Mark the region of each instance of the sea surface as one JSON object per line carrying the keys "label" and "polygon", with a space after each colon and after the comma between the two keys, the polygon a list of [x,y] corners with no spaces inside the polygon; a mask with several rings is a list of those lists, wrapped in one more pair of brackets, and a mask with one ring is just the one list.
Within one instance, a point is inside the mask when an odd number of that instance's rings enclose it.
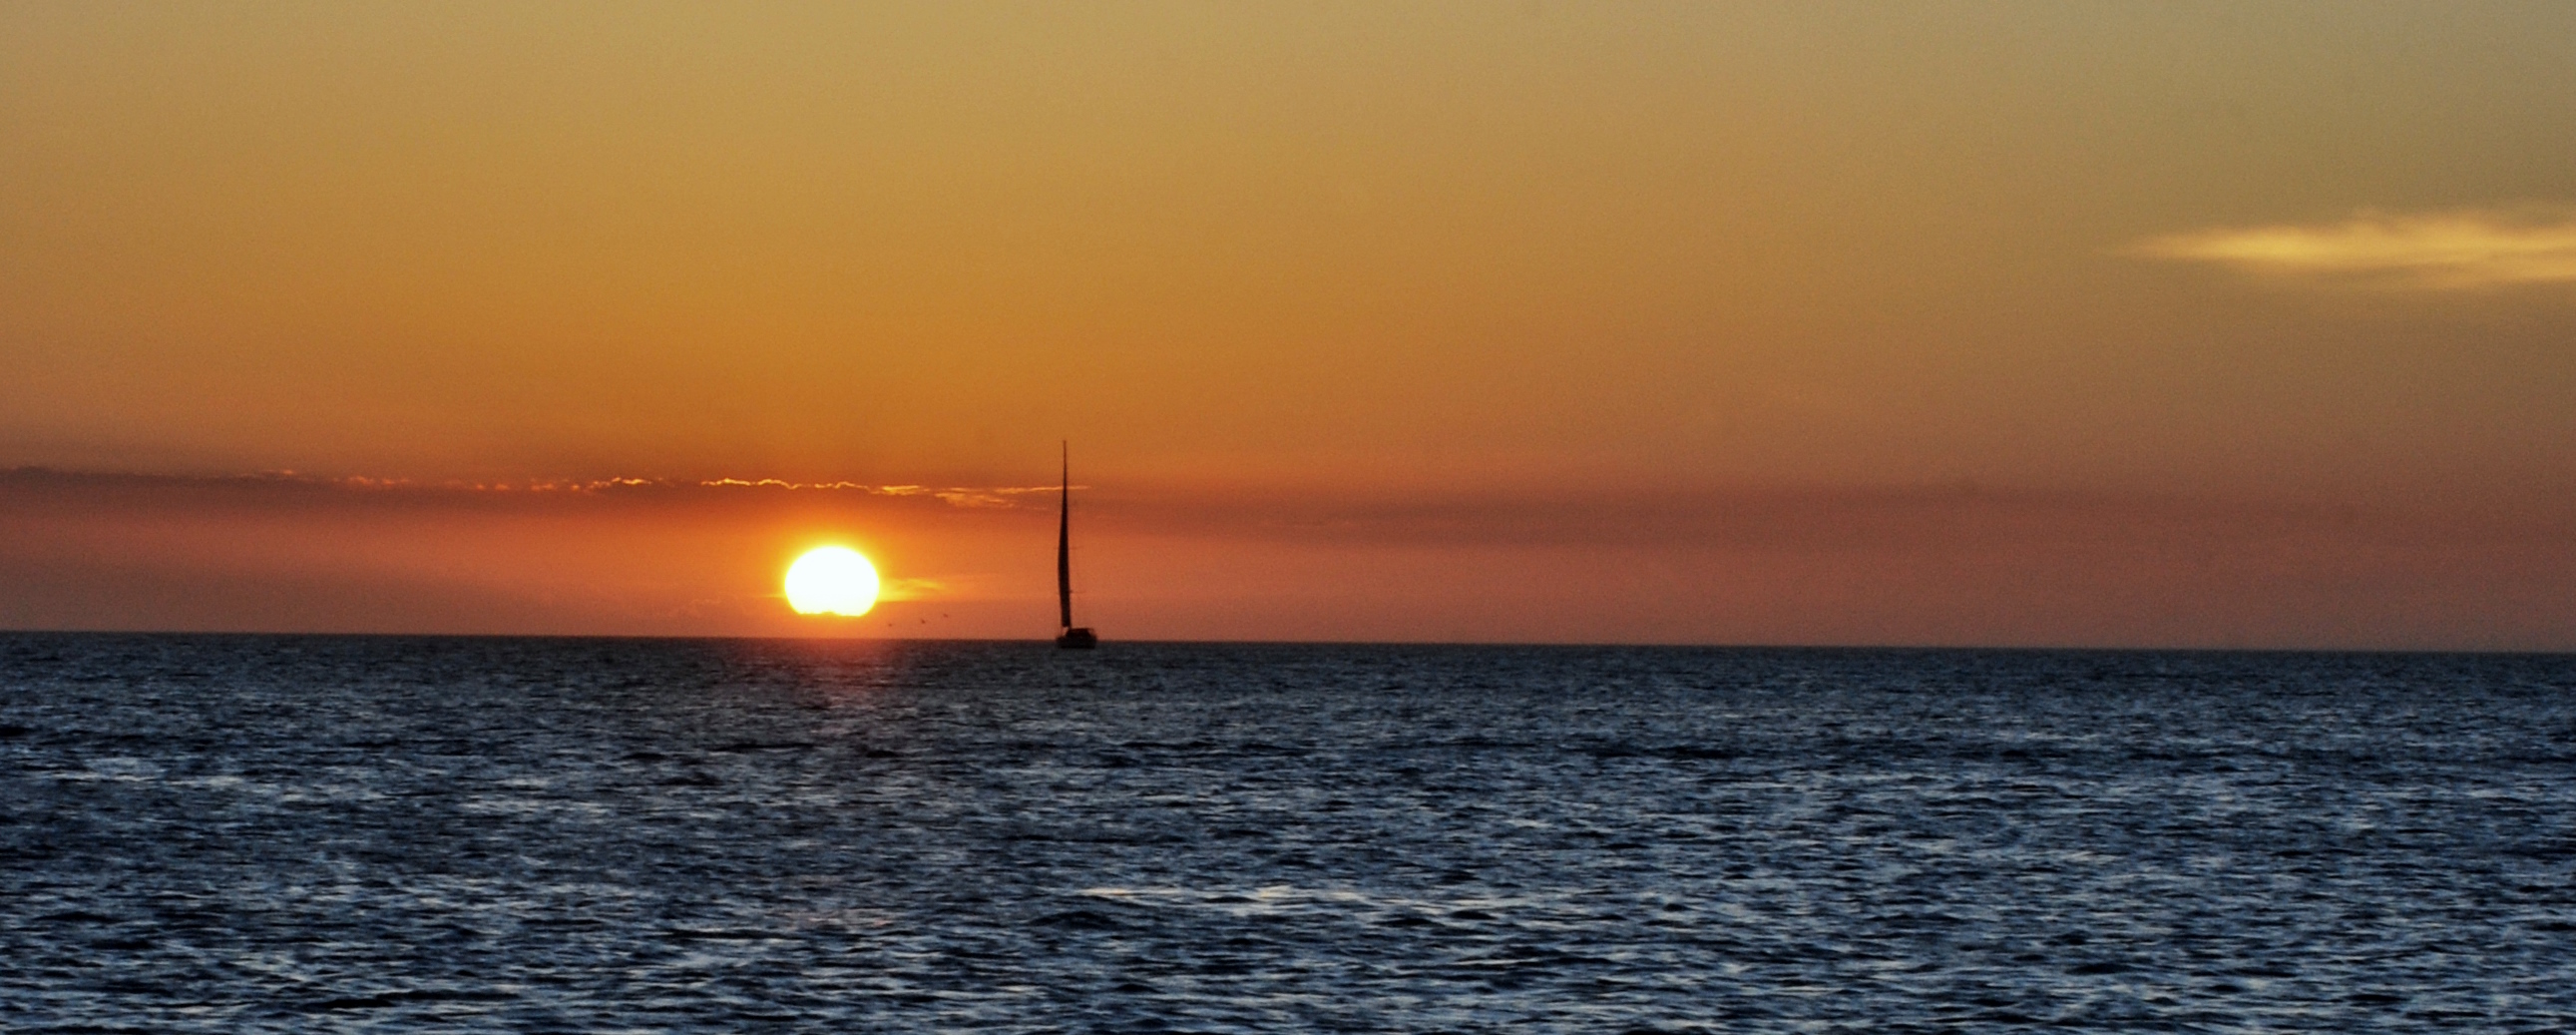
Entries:
{"label": "sea surface", "polygon": [[1015,643],[0,634],[0,1030],[35,1031],[2017,1031],[2576,1030],[2576,657],[1122,644],[1085,654]]}

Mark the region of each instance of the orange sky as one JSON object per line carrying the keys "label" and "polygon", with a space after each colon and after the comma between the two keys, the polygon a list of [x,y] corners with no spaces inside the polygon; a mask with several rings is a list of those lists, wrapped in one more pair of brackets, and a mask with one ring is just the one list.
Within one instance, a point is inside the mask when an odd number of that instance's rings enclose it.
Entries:
{"label": "orange sky", "polygon": [[[1085,493],[1084,585],[1105,635],[1143,637],[2576,648],[2576,83],[2576,8],[2556,4],[1402,5],[15,5],[0,9],[0,467],[58,471],[0,478],[0,627],[1036,636],[1049,632],[1047,514],[912,495],[699,486],[724,478],[985,489],[1044,483],[1069,437]],[[864,544],[913,597],[860,624],[786,616],[774,582],[795,548],[829,538]],[[657,487],[525,493],[613,477]]]}

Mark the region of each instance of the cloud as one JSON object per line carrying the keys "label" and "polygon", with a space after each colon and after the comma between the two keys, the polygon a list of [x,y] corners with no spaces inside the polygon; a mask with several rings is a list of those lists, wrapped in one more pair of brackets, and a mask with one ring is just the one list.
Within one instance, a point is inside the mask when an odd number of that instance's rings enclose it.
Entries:
{"label": "cloud", "polygon": [[930,578],[901,578],[886,581],[881,587],[878,600],[891,602],[935,600],[950,596],[952,588],[950,581]]}
{"label": "cloud", "polygon": [[[752,491],[784,491],[914,499],[968,509],[1025,509],[1022,498],[1059,493],[1063,486],[929,486],[910,484],[874,484],[849,481],[801,482],[769,477],[686,480],[634,477],[572,478],[531,478],[515,480],[425,482],[403,477],[321,476],[286,470],[224,475],[179,475],[60,470],[39,466],[0,467],[0,488],[47,489],[215,490],[252,493],[324,493],[338,491],[393,495],[419,499],[486,497],[498,494],[520,497],[634,495],[669,497],[692,495],[732,495]],[[1053,506],[1049,499],[1036,499],[1028,503]],[[1074,492],[1089,486],[1070,486]]]}
{"label": "cloud", "polygon": [[2132,246],[2130,253],[2150,258],[2213,263],[2250,273],[2299,276],[2383,287],[2440,290],[2576,282],[2576,208],[2462,210],[2411,214],[2363,213],[2341,223],[2209,229],[2155,237]]}

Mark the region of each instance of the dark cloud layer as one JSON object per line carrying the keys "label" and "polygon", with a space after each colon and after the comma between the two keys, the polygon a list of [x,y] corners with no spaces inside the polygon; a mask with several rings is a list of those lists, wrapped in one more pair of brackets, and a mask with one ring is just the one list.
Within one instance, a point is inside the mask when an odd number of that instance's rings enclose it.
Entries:
{"label": "dark cloud layer", "polygon": [[[1872,488],[1386,493],[1187,494],[1130,488],[1082,493],[1079,566],[1087,612],[1126,637],[2538,649],[2576,649],[2576,507],[2527,502],[2478,507],[2000,491],[1963,485]],[[926,494],[638,484],[579,491],[402,486],[283,477],[181,478],[15,470],[0,478],[0,626],[27,628],[220,629],[719,635],[1037,635],[1047,628],[1053,527],[1050,507],[960,507]],[[819,622],[786,615],[773,580],[797,549],[825,541],[856,541],[908,592],[863,622]]]}

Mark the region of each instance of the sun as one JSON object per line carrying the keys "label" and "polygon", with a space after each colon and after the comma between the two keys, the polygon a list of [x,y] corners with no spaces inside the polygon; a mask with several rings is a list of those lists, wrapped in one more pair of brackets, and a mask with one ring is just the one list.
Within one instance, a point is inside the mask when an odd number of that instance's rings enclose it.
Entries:
{"label": "sun", "polygon": [[881,589],[878,574],[868,559],[851,549],[835,545],[812,549],[798,558],[787,570],[783,586],[790,606],[799,614],[833,614],[855,617],[870,611]]}

